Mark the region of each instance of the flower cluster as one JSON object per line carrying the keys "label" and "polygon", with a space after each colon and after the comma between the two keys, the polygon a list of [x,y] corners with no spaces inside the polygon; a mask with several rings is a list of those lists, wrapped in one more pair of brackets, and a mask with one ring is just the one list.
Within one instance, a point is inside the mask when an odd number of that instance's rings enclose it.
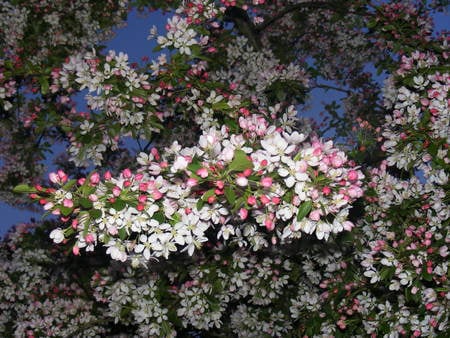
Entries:
{"label": "flower cluster", "polygon": [[[359,222],[360,232],[356,239],[356,249],[353,257],[343,262],[346,269],[322,283],[327,290],[328,302],[334,302],[340,315],[335,324],[328,320],[321,325],[328,325],[328,334],[334,334],[337,329],[356,334],[376,335],[382,327],[384,332],[398,332],[403,335],[422,336],[439,336],[449,331],[449,311],[450,287],[448,281],[449,266],[448,261],[450,239],[448,229],[450,218],[448,183],[449,168],[448,149],[448,73],[436,71],[447,60],[444,47],[439,54],[414,53],[410,56],[404,56],[397,72],[399,77],[391,78],[385,104],[392,109],[392,115],[388,115],[382,130],[385,138],[384,147],[388,157],[377,167],[370,170],[365,212],[366,216]],[[345,274],[349,265],[360,272],[361,276]],[[402,170],[402,177],[398,177],[398,169]]]}
{"label": "flower cluster", "polygon": [[[103,62],[94,52],[70,57],[60,70],[54,73],[52,84],[50,88],[53,91],[70,88],[76,83],[79,90],[88,89],[89,94],[85,96],[88,105],[92,112],[90,118],[83,117],[81,122],[71,127],[73,131],[69,134],[71,143],[69,151],[74,162],[78,165],[87,165],[90,159],[98,166],[104,158],[102,154],[107,148],[117,149],[119,139],[119,135],[130,134],[136,137],[144,135],[148,138],[152,131],[158,131],[160,126],[161,114],[157,114],[155,107],[159,103],[160,96],[156,91],[150,91],[151,86],[148,81],[148,75],[136,71],[129,65],[127,54],[110,51],[104,58]],[[100,110],[109,121],[105,121],[95,116]]]}
{"label": "flower cluster", "polygon": [[129,254],[142,255],[147,261],[151,257],[168,256],[170,252],[178,251],[177,245],[190,254],[208,239],[205,233],[210,229],[215,229],[217,238],[227,240],[234,234],[240,245],[249,244],[256,249],[267,245],[266,235],[271,235],[275,244],[278,236],[283,242],[300,237],[301,233],[314,234],[320,239],[327,239],[333,233],[352,230],[353,224],[347,219],[351,202],[362,196],[362,173],[348,161],[345,154],[334,147],[331,141],[323,142],[313,136],[305,143],[306,135],[296,132],[284,132],[272,126],[260,129],[258,133],[248,132],[255,118],[264,119],[261,115],[244,115],[239,120],[245,134],[230,133],[225,126],[219,130],[212,128],[203,132],[196,147],[183,148],[175,143],[161,154],[155,148],[148,154],[142,153],[137,160],[143,166],[135,174],[126,168],[117,179],[106,173],[102,182],[98,173],[93,173],[89,178],[69,181],[62,171],[50,174],[50,180],[57,185],[57,189],[34,188],[31,197],[42,202],[45,209],[72,223],[66,230],[55,229],[51,234],[57,244],[74,233],[77,240],[73,252],[78,253],[79,249],[93,250],[98,241],[103,242],[113,259],[126,260]]}
{"label": "flower cluster", "polygon": [[83,0],[76,3],[68,3],[64,1],[32,1],[18,1],[13,3],[6,1],[0,1],[2,20],[0,27],[1,40],[5,43],[1,54],[6,53],[8,57],[14,56],[22,59],[22,55],[28,57],[25,61],[36,65],[48,62],[47,58],[56,56],[62,46],[67,50],[80,51],[96,44],[112,34],[111,27],[122,22],[122,17],[127,10],[128,0],[110,1],[105,7],[99,6],[87,0]]}
{"label": "flower cluster", "polygon": [[[308,86],[308,79],[303,69],[299,66],[293,63],[286,65],[281,64],[279,60],[274,56],[272,50],[267,50],[257,51],[250,45],[247,38],[243,37],[237,37],[234,43],[227,45],[227,65],[233,65],[233,67],[225,68],[221,69],[214,74],[213,78],[223,81],[225,80],[230,83],[234,90],[246,97],[255,97],[264,102],[267,91],[273,86],[273,91],[281,83],[290,83],[303,89]],[[282,93],[274,93],[278,95],[277,99],[281,99]]]}
{"label": "flower cluster", "polygon": [[[445,184],[449,177],[441,170],[450,163],[448,149],[450,141],[450,118],[448,98],[448,93],[450,85],[450,76],[448,72],[442,73],[433,69],[438,66],[439,62],[437,55],[416,52],[410,57],[403,57],[399,72],[400,76],[407,77],[404,81],[409,85],[400,87],[394,92],[390,90],[390,97],[395,96],[395,103],[392,108],[394,109],[392,116],[388,117],[383,128],[383,136],[385,137],[384,148],[389,155],[387,159],[389,165],[395,165],[400,169],[409,169],[414,166],[428,173],[431,161],[435,169],[436,181]],[[387,101],[389,105],[392,98]]]}

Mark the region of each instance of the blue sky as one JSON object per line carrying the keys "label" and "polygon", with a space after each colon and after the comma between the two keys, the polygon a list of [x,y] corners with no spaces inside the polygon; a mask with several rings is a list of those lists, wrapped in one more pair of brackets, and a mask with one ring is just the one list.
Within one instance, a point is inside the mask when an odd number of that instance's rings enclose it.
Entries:
{"label": "blue sky", "polygon": [[[115,38],[105,43],[107,47],[106,50],[112,49],[118,52],[123,51],[129,55],[130,62],[140,62],[142,56],[147,56],[152,57],[152,51],[156,42],[147,40],[150,28],[155,24],[158,28],[158,32],[163,33],[165,25],[168,15],[163,16],[155,12],[145,16],[140,15],[133,11],[129,16],[127,27],[118,30]],[[2,220],[0,223],[0,236],[3,236],[12,225],[24,222],[29,222],[32,216],[37,220],[41,219],[43,213],[34,213],[24,210],[20,210],[0,202],[0,213]],[[440,13],[435,17],[436,31],[446,30],[450,30],[450,19],[448,13]],[[318,98],[324,95],[318,91],[312,94]],[[317,105],[316,108],[320,110],[321,105]],[[316,107],[312,107],[313,112]]]}

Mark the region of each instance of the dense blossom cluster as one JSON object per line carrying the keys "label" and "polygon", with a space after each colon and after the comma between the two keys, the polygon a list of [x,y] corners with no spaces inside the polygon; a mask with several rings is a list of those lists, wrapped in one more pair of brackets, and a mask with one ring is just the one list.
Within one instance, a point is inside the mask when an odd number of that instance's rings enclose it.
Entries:
{"label": "dense blossom cluster", "polygon": [[44,247],[30,250],[29,247],[32,243],[31,235],[36,228],[36,224],[22,224],[17,226],[1,244],[0,249],[0,274],[1,278],[0,305],[0,332],[3,336],[20,337],[31,337],[44,336],[48,337],[67,336],[81,337],[94,336],[105,331],[95,314],[94,303],[80,286],[66,272],[59,267],[67,263],[66,256]]}
{"label": "dense blossom cluster", "polygon": [[227,45],[227,65],[234,65],[230,68],[222,69],[216,72],[213,77],[219,80],[230,82],[237,92],[246,97],[254,96],[263,101],[266,99],[264,92],[273,85],[277,83],[293,83],[305,89],[308,85],[308,79],[303,69],[293,63],[286,66],[280,63],[270,50],[256,51],[249,43],[247,38],[243,37],[238,37],[233,44]]}
{"label": "dense blossom cluster", "polygon": [[363,177],[361,171],[348,165],[345,153],[334,148],[331,141],[324,142],[312,137],[310,142],[305,142],[306,136],[297,132],[290,133],[278,131],[274,126],[270,127],[263,116],[248,115],[239,119],[244,131],[250,130],[254,119],[260,118],[260,130],[243,134],[230,134],[225,127],[220,130],[213,128],[203,132],[199,139],[199,146],[184,148],[175,143],[161,155],[154,149],[148,154],[142,153],[137,160],[144,166],[134,175],[128,168],[117,178],[106,177],[101,183],[99,173],[94,173],[89,178],[67,183],[67,176],[62,172],[50,173],[50,180],[59,186],[57,190],[37,188],[31,197],[40,200],[46,209],[66,220],[71,215],[75,216],[67,230],[56,229],[52,233],[55,242],[61,242],[75,230],[77,239],[74,248],[75,252],[84,247],[92,251],[98,241],[103,242],[114,259],[127,260],[127,253],[142,254],[146,260],[153,256],[168,256],[170,251],[177,251],[177,245],[190,254],[204,242],[208,240],[204,232],[216,228],[217,238],[228,240],[230,236],[237,235],[240,246],[249,243],[255,250],[269,244],[259,229],[263,228],[284,241],[300,237],[301,233],[314,234],[320,239],[328,239],[330,234],[352,229],[353,225],[347,218],[351,201],[362,196],[361,181]]}
{"label": "dense blossom cluster", "polygon": [[[31,52],[30,57],[26,62],[37,64],[45,63],[47,57],[52,56],[52,49],[63,45],[67,48],[75,47],[77,49],[92,46],[103,40],[113,32],[109,30],[102,30],[102,19],[110,20],[111,25],[122,23],[122,16],[127,9],[128,1],[122,0],[117,3],[117,8],[112,1],[107,7],[110,11],[99,12],[94,3],[88,0],[73,2],[32,0],[34,1],[17,1],[13,3],[9,1],[0,1],[1,19],[0,33],[7,56],[21,57],[25,51]],[[23,42],[31,37],[36,38],[32,45],[27,45]]]}
{"label": "dense blossom cluster", "polygon": [[[386,116],[386,122],[383,127],[385,139],[384,146],[388,156],[379,167],[370,169],[367,197],[368,203],[365,210],[367,216],[360,222],[361,230],[358,248],[352,261],[344,264],[356,264],[364,277],[346,277],[344,272],[325,282],[330,290],[346,290],[351,297],[341,298],[337,305],[341,310],[342,316],[337,324],[341,329],[347,327],[347,321],[360,321],[365,334],[375,335],[382,326],[389,332],[398,332],[403,335],[424,336],[437,336],[449,331],[449,313],[450,289],[448,278],[449,265],[448,260],[450,240],[448,228],[450,220],[449,193],[448,189],[450,165],[448,146],[449,111],[448,106],[448,72],[440,72],[440,66],[448,61],[444,45],[440,54],[427,54],[418,52],[403,57],[396,78],[392,78],[386,90],[385,104],[392,110],[392,115]],[[403,179],[393,174],[393,167],[403,170]],[[376,290],[384,290],[387,294],[381,295]]]}
{"label": "dense blossom cluster", "polygon": [[[182,2],[168,22],[166,35],[151,34],[170,56],[163,54],[143,68],[129,64],[127,54],[111,51],[103,55],[97,50],[85,53],[90,41],[96,41],[98,29],[73,40],[75,48],[47,70],[50,75],[29,80],[32,94],[41,91],[42,101],[18,113],[20,123],[11,130],[18,135],[50,134],[50,130],[38,124],[57,124],[52,131],[69,142],[69,157],[78,166],[98,165],[88,176],[60,169],[47,175],[51,184],[18,185],[15,191],[25,193],[57,219],[40,227],[23,225],[11,231],[1,244],[0,333],[6,336],[61,336],[132,335],[150,337],[171,337],[203,333],[228,337],[343,336],[347,337],[446,336],[450,332],[449,233],[449,90],[448,43],[445,37],[433,38],[426,4],[346,2],[345,13],[327,1],[227,1],[195,0]],[[373,115],[350,121],[354,133],[368,131],[370,150],[380,157],[361,164],[354,159],[369,158],[371,154],[353,157],[328,140],[322,139],[300,118],[294,105],[304,100],[306,91],[320,85],[321,78],[343,85],[345,120],[373,111]],[[0,98],[5,106],[1,114],[10,119],[20,86],[10,69],[22,61],[12,56],[0,66]],[[5,40],[10,50],[18,50],[30,12],[23,6],[7,4],[0,11],[16,13],[17,31]],[[384,104],[379,104],[376,87],[364,68],[371,61],[391,72],[384,89]],[[132,166],[111,155],[131,135],[141,147]],[[89,113],[76,111],[69,97],[85,89]],[[36,52],[29,64],[41,62],[49,43],[57,46],[64,41],[57,33]],[[49,10],[42,15],[50,33],[62,19]],[[3,164],[12,172],[25,173],[28,168],[17,165],[13,159]],[[108,2],[119,14],[126,2]],[[151,6],[167,9],[167,2],[150,1]],[[384,122],[372,126],[380,112],[386,114]],[[80,2],[83,8],[96,8],[91,1]],[[1,148],[13,152],[13,140]],[[356,148],[362,154],[366,143],[358,143]],[[10,29],[0,23],[2,34]],[[0,131],[12,132],[2,123]]]}

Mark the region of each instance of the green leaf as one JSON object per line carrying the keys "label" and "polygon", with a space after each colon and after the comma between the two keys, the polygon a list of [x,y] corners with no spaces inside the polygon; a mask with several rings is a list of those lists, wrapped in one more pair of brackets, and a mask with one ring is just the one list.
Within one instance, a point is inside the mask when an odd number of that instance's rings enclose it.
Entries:
{"label": "green leaf", "polygon": [[33,187],[26,184],[20,184],[13,188],[13,192],[16,193],[22,193],[20,194],[27,193],[34,193],[38,191]]}
{"label": "green leaf", "polygon": [[97,209],[91,209],[90,211],[89,209],[89,214],[91,218],[95,220],[96,219],[100,218],[102,215],[102,214],[101,210]]}
{"label": "green leaf", "polygon": [[225,186],[224,193],[227,200],[230,205],[233,205],[235,201],[236,197],[236,195],[234,191],[231,187],[227,186],[226,188]]}
{"label": "green leaf", "polygon": [[117,199],[112,205],[112,206],[116,211],[120,211],[124,209],[126,207],[126,203],[122,200],[121,199]]}
{"label": "green leaf", "polygon": [[212,105],[212,109],[215,110],[229,110],[230,108],[230,107],[226,101],[220,101],[218,102],[217,102]]}
{"label": "green leaf", "polygon": [[204,201],[208,200],[207,199],[215,194],[215,189],[211,189],[207,191],[203,194],[202,199]]}
{"label": "green leaf", "polygon": [[393,267],[387,267],[382,269],[381,270],[380,275],[380,279],[383,280],[387,280],[387,281],[391,280],[395,273],[395,268]]}
{"label": "green leaf", "polygon": [[160,223],[164,223],[165,221],[165,216],[163,212],[156,212],[153,216],[152,218],[159,222]]}
{"label": "green leaf", "polygon": [[120,228],[118,231],[119,236],[121,240],[125,240],[126,239],[128,235],[126,229],[124,228]]}
{"label": "green leaf", "polygon": [[196,171],[202,167],[200,163],[197,159],[194,159],[187,167],[187,169],[193,173],[195,178],[199,178],[199,176],[195,175]]}
{"label": "green leaf", "polygon": [[204,205],[206,203],[201,199],[199,199],[196,205],[197,210],[200,211]]}
{"label": "green leaf", "polygon": [[43,77],[39,77],[39,81],[41,88],[41,93],[44,95],[48,93],[49,87],[48,79],[49,78],[41,76]]}
{"label": "green leaf", "polygon": [[303,203],[302,203],[299,208],[297,214],[297,221],[300,221],[311,211],[312,207],[312,201],[307,201]]}
{"label": "green leaf", "polygon": [[237,199],[236,200],[234,204],[234,209],[233,207],[232,212],[233,214],[237,212],[237,210],[243,206],[245,202],[245,198],[244,197],[240,197]]}
{"label": "green leaf", "polygon": [[79,199],[79,203],[83,208],[87,209],[91,209],[93,206],[92,202],[87,198],[82,197],[82,198]]}
{"label": "green leaf", "polygon": [[231,171],[242,171],[246,169],[252,169],[253,165],[251,161],[247,158],[247,154],[243,151],[238,149],[239,150],[235,150],[234,157],[228,168]]}
{"label": "green leaf", "polygon": [[72,213],[73,209],[72,208],[64,207],[66,206],[62,206],[58,208],[60,209],[62,215],[64,216],[68,216]]}
{"label": "green leaf", "polygon": [[72,179],[70,180],[63,186],[62,187],[63,190],[68,191],[76,184],[77,180],[76,179]]}

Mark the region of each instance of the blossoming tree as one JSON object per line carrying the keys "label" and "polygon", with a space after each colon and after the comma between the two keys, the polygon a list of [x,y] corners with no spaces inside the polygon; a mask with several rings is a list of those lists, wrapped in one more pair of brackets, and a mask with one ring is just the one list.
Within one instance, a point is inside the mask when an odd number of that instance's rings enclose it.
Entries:
{"label": "blossoming tree", "polygon": [[[3,187],[5,199],[13,204],[35,202],[53,217],[41,224],[18,225],[2,243],[0,333],[15,336],[87,336],[119,334],[162,337],[194,335],[255,337],[316,336],[439,336],[449,332],[448,246],[449,242],[449,89],[448,36],[433,34],[431,12],[446,7],[442,2],[300,1],[226,1],[195,0],[191,1],[81,2],[6,2],[2,13],[20,27],[12,34],[7,23],[1,28],[3,48],[0,89],[2,109]],[[150,29],[150,37],[158,41],[157,58],[142,65],[131,65],[125,52],[102,51],[97,41],[126,15],[127,6],[170,11],[165,33]],[[317,88],[342,93],[343,100],[326,106],[328,116],[320,127],[301,117],[310,93]],[[40,179],[38,164],[52,142],[67,142],[66,157],[58,159],[59,169]],[[89,112],[78,112],[72,98],[83,90]],[[367,67],[371,66],[388,75],[383,88]],[[132,138],[140,149],[134,154],[123,145]],[[325,132],[334,136],[336,142],[323,138]],[[87,28],[80,30],[72,22],[80,22]],[[7,191],[15,184],[14,195]]]}

